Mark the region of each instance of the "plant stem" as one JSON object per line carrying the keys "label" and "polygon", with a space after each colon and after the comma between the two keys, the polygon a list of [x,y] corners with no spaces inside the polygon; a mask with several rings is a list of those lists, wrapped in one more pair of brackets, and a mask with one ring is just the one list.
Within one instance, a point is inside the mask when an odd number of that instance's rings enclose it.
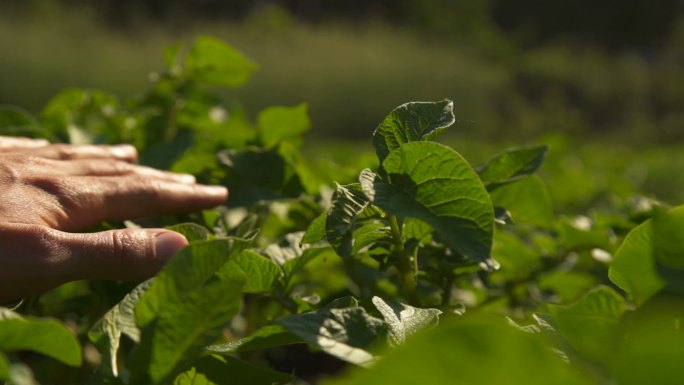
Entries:
{"label": "plant stem", "polygon": [[417,253],[413,256],[407,253],[403,243],[401,230],[399,226],[397,218],[394,216],[389,216],[389,222],[394,244],[392,252],[398,262],[398,266],[400,273],[400,278],[410,304],[416,306],[420,306],[420,299],[417,293]]}

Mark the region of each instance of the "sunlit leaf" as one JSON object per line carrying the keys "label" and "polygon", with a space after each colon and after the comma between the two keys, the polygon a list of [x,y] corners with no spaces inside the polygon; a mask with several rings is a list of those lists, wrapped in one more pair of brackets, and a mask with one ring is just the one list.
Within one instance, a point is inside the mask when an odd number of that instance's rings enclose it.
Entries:
{"label": "sunlit leaf", "polygon": [[418,308],[384,299],[376,296],[372,298],[372,302],[381,314],[388,326],[390,341],[395,345],[401,344],[405,342],[406,338],[420,331],[437,325],[439,321],[439,315],[443,313],[440,310],[431,308]]}
{"label": "sunlit leaf", "polygon": [[392,111],[376,129],[373,135],[373,143],[380,162],[384,161],[391,151],[398,148],[403,144],[414,141],[429,140],[433,138],[443,129],[452,125],[456,121],[453,112],[453,103],[449,99],[438,102],[414,102],[403,104]]}
{"label": "sunlit leaf", "polygon": [[493,207],[489,196],[482,183],[470,166],[460,155],[448,147],[432,142],[410,142],[390,152],[381,167],[387,175],[387,181],[365,169],[361,174],[360,179],[363,190],[369,200],[388,213],[403,218],[417,218],[432,226],[447,245],[457,252],[489,268],[493,268],[498,265],[490,256],[493,226]]}
{"label": "sunlit leaf", "polygon": [[367,366],[373,363],[377,358],[368,349],[378,342],[385,332],[386,327],[383,321],[371,316],[354,301],[338,300],[316,311],[287,317],[276,320],[276,322],[282,325],[292,333],[305,341],[342,360],[361,366]]}

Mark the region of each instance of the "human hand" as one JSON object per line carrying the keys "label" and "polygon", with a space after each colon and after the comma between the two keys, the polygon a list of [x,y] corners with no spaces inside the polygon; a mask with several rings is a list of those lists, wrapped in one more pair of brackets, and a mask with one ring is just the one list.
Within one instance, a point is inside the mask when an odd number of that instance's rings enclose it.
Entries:
{"label": "human hand", "polygon": [[37,294],[73,280],[86,279],[134,280],[147,278],[155,274],[173,254],[186,245],[187,241],[181,234],[163,229],[125,229],[93,233],[73,233],[106,220],[120,220],[193,211],[215,206],[227,200],[228,192],[225,187],[197,185],[193,176],[161,171],[130,163],[138,157],[135,148],[129,145],[113,146],[79,146],[59,144],[52,145],[43,140],[0,137],[0,301]]}

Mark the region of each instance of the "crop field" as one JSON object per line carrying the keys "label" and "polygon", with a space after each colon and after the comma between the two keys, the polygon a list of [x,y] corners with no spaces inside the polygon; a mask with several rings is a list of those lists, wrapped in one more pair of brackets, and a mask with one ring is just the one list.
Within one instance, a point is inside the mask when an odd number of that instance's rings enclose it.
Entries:
{"label": "crop field", "polygon": [[58,92],[37,114],[18,107],[0,106],[0,133],[74,144],[134,144],[144,165],[195,175],[201,183],[225,185],[231,193],[226,205],[201,212],[98,225],[93,231],[124,227],[165,227],[183,234],[190,242],[155,277],[143,282],[75,281],[39,296],[0,306],[0,381],[20,385],[43,384],[195,385],[208,384],[511,384],[675,385],[684,383],[684,226],[683,159],[679,146],[644,146],[638,150],[624,145],[582,144],[562,134],[495,142],[458,135],[474,126],[457,120],[452,99],[405,101],[377,116],[365,136],[350,142],[305,137],[312,124],[308,104],[279,104],[252,112],[236,90],[249,82],[258,64],[223,40],[204,35],[189,43],[171,45],[163,51],[164,70],[154,74],[146,90],[136,97],[120,97],[103,90],[72,88]]}

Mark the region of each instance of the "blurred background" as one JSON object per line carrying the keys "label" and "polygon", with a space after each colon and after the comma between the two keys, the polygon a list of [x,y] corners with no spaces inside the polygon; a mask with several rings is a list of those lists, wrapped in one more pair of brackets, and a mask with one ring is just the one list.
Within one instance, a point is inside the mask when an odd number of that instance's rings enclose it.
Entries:
{"label": "blurred background", "polygon": [[145,88],[149,73],[163,66],[161,50],[179,40],[188,40],[201,33],[223,38],[260,64],[260,71],[238,95],[249,110],[256,111],[271,104],[309,103],[315,134],[365,138],[387,111],[406,101],[451,98],[464,129],[485,136],[520,138],[555,131],[577,134],[610,134],[630,140],[668,141],[684,137],[684,2],[678,0],[622,1],[559,0],[553,2],[537,0],[268,0],[258,1],[180,0],[2,0],[0,18],[0,104],[17,104],[36,111],[55,93],[68,86],[101,88],[128,97]]}
{"label": "blurred background", "polygon": [[[216,0],[1,0],[0,11],[0,104],[18,105],[36,113],[57,92],[66,87],[99,88],[127,98],[147,88],[151,72],[164,68],[162,48],[204,34],[223,38],[261,65],[249,85],[232,92],[252,116],[266,106],[308,103],[313,125],[310,135],[319,140],[361,139],[366,141],[379,121],[394,107],[407,101],[453,99],[458,122],[456,148],[476,161],[491,154],[488,147],[501,149],[500,143],[549,142],[559,158],[546,169],[547,176],[558,172],[565,178],[575,178],[584,200],[595,200],[601,189],[639,191],[675,201],[684,201],[678,175],[684,162],[677,157],[684,134],[684,2],[680,0],[623,1],[557,0],[264,0],[260,1]],[[566,188],[551,193],[562,202]],[[469,146],[467,140],[478,140],[479,146]]]}

